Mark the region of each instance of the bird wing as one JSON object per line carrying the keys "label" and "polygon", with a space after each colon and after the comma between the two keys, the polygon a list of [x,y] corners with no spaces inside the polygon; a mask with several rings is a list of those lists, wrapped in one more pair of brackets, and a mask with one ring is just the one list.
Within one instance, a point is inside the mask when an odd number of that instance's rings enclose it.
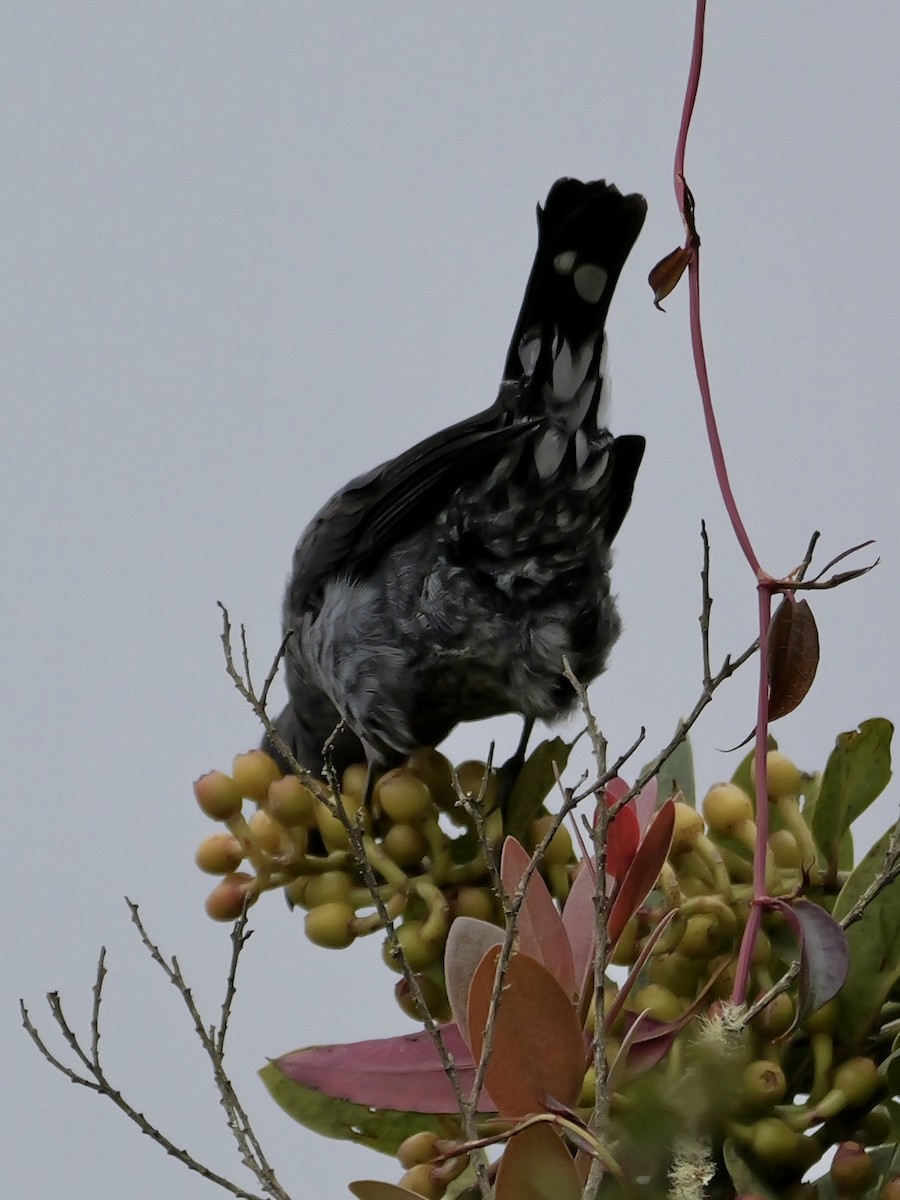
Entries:
{"label": "bird wing", "polygon": [[323,581],[341,573],[364,574],[368,567],[401,538],[431,520],[460,484],[475,476],[487,474],[503,454],[533,431],[537,421],[509,423],[498,403],[490,408],[420,442],[397,457],[352,480],[329,500],[307,528],[295,551],[292,597],[309,599]]}

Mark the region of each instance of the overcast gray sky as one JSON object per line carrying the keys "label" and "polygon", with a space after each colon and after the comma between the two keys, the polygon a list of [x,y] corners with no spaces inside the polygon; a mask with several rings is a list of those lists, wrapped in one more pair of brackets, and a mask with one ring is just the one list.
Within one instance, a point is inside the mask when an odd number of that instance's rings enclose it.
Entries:
{"label": "overcast gray sky", "polygon": [[[0,44],[2,262],[0,266],[3,718],[8,894],[2,971],[0,1169],[6,1195],[205,1199],[215,1190],[163,1155],[105,1103],[55,1077],[18,1029],[17,996],[40,1015],[43,993],[57,987],[83,1026],[99,944],[110,950],[103,1046],[115,1084],[179,1143],[237,1178],[239,1167],[177,996],[137,947],[121,897],[138,899],[153,934],[179,957],[211,1019],[219,1003],[228,935],[201,912],[208,885],[191,858],[208,825],[191,800],[191,779],[257,741],[257,727],[222,672],[216,599],[247,625],[256,663],[266,664],[277,646],[280,595],[295,536],[327,495],[348,477],[491,402],[535,246],[534,208],[557,176],[604,177],[647,196],[651,213],[610,315],[615,431],[645,433],[649,448],[619,545],[615,580],[627,629],[592,696],[616,752],[646,724],[648,759],[699,695],[699,522],[705,516],[712,536],[715,656],[742,649],[754,637],[755,590],[726,523],[706,450],[687,337],[685,292],[654,312],[644,278],[651,265],[682,238],[670,180],[694,15],[691,3],[604,2],[563,4],[64,3],[6,2]],[[776,574],[798,563],[813,528],[822,530],[822,559],[874,537],[882,566],[862,582],[815,599],[824,653],[810,698],[776,733],[803,767],[822,765],[837,733],[874,714],[898,718],[900,531],[898,527],[898,10],[889,0],[852,6],[825,1],[710,6],[706,63],[687,163],[703,242],[704,318],[711,375],[735,490],[762,561]],[[304,1133],[270,1103],[253,1074],[266,1057],[299,1045],[406,1031],[374,940],[340,955],[312,948],[277,896],[258,906],[234,1018],[231,1071],[285,1185],[295,1196],[340,1196],[351,1177],[400,1174],[391,1161]],[[695,734],[699,776],[708,785],[732,769],[721,753],[752,725],[755,679],[752,666],[724,689]],[[449,744],[457,760],[513,745],[513,723],[459,730]],[[869,832],[894,818],[896,791],[882,799]]]}

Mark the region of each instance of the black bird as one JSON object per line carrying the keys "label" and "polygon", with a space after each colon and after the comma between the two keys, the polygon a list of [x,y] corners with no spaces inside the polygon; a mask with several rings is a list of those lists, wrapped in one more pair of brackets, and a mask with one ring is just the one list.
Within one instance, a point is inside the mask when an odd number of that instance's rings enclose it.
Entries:
{"label": "black bird", "polygon": [[576,699],[563,673],[564,655],[584,684],[599,675],[621,629],[609,578],[612,543],[626,515],[645,445],[643,437],[609,434],[605,320],[618,277],[646,217],[646,201],[605,183],[560,179],[538,212],[538,248],[494,405],[430,437],[342,487],[312,520],[297,544],[283,606],[288,704],[276,721],[278,731],[302,765],[321,774],[324,744],[342,721],[329,752],[337,770],[364,758],[371,767],[394,765],[416,747],[437,745],[460,722],[519,712],[526,722],[523,746],[535,718],[549,722],[570,712]]}

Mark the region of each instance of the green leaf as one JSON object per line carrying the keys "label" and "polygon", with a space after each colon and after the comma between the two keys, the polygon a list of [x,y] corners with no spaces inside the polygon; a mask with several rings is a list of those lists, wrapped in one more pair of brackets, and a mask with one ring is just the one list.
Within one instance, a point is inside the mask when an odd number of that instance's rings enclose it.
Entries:
{"label": "green leaf", "polygon": [[658,785],[658,806],[679,791],[685,803],[696,806],[696,792],[693,753],[689,737],[686,736],[663,762],[656,776]]}
{"label": "green leaf", "polygon": [[527,833],[532,822],[540,812],[547,797],[556,785],[554,766],[561,776],[565,768],[573,745],[560,737],[554,737],[539,744],[524,763],[514,784],[505,810],[504,832],[523,842],[527,840]]}
{"label": "green leaf", "polygon": [[[900,876],[875,897],[857,921],[846,930],[850,953],[850,966],[847,980],[839,995],[841,1040],[851,1047],[858,1047],[863,1043],[891,989],[900,976]],[[846,915],[881,872],[892,833],[891,829],[872,847],[846,882],[835,903],[833,916],[839,920]]]}
{"label": "green leaf", "polygon": [[425,1130],[435,1132],[441,1137],[456,1138],[463,1136],[459,1116],[402,1112],[397,1110],[379,1109],[330,1096],[288,1078],[271,1062],[259,1071],[260,1077],[272,1097],[281,1108],[305,1127],[321,1135],[350,1141],[393,1156],[402,1142],[412,1134]]}
{"label": "green leaf", "polygon": [[858,730],[840,734],[826,766],[813,812],[811,829],[816,842],[825,857],[831,875],[837,870],[842,839],[852,824],[882,792],[891,778],[891,762],[890,745],[894,726],[882,717],[861,722]]}

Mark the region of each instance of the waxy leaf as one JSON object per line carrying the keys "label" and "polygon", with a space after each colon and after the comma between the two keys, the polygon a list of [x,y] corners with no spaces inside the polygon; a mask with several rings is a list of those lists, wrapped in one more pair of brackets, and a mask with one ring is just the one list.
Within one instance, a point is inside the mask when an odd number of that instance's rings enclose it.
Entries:
{"label": "waxy leaf", "polygon": [[444,959],[446,990],[454,1019],[463,1038],[468,1042],[467,1009],[469,988],[476,969],[487,951],[493,946],[502,944],[505,937],[503,930],[483,920],[459,915],[451,924],[445,947]]}
{"label": "waxy leaf", "polygon": [[831,873],[838,867],[842,840],[852,824],[882,792],[891,778],[891,744],[893,725],[885,719],[875,718],[861,723],[857,730],[840,734],[826,766],[812,813],[811,827],[814,839],[825,857]]}
{"label": "waxy leaf", "polygon": [[420,1195],[394,1184],[375,1180],[362,1180],[350,1183],[348,1187],[351,1193],[359,1200],[411,1200],[422,1200]]}
{"label": "waxy leaf", "polygon": [[[510,957],[493,1032],[492,1051],[485,1075],[486,1086],[502,1114],[513,1119],[544,1111],[547,1096],[571,1108],[579,1097],[584,1069],[584,1040],[575,1007],[555,979],[541,964],[524,954],[515,953]],[[480,1060],[500,949],[489,949],[473,978],[469,996],[468,1021],[472,1055]]]}
{"label": "waxy leaf", "polygon": [[571,949],[575,978],[578,984],[580,994],[593,962],[596,933],[596,910],[595,906],[596,884],[596,867],[591,859],[583,859],[566,900],[562,915],[562,919]]}
{"label": "waxy leaf", "polygon": [[[862,1046],[893,986],[900,976],[900,876],[871,900],[860,918],[845,931],[850,950],[850,966],[847,980],[839,995],[841,1036],[851,1048]],[[833,915],[838,920],[846,916],[879,875],[884,863],[892,832],[888,831],[868,852],[846,882],[835,903]]]}
{"label": "waxy leaf", "polygon": [[832,916],[821,906],[803,898],[797,898],[791,901],[779,899],[769,901],[765,907],[781,912],[798,936],[800,944],[799,1000],[792,1030],[839,993],[848,975],[850,954],[846,935]]}
{"label": "waxy leaf", "polygon": [[663,762],[656,776],[658,796],[663,801],[673,797],[679,793],[683,801],[692,806],[696,806],[696,791],[693,755],[690,739],[686,736],[675,748]]}
{"label": "waxy leaf", "polygon": [[631,865],[622,880],[611,905],[607,923],[607,933],[609,944],[614,947],[628,922],[646,898],[656,883],[661,869],[669,853],[674,827],[675,812],[673,800],[666,800],[649,827],[637,850]]}
{"label": "waxy leaf", "polygon": [[582,1187],[573,1159],[561,1136],[548,1123],[532,1124],[509,1141],[500,1160],[495,1188],[496,1200],[580,1200]]}
{"label": "waxy leaf", "polygon": [[769,720],[773,721],[793,711],[804,699],[814,681],[819,661],[819,643],[817,625],[807,600],[797,600],[792,596],[784,596],[770,622],[768,640],[769,692]]}
{"label": "waxy leaf", "polygon": [[292,1080],[282,1073],[273,1062],[259,1071],[260,1078],[276,1103],[291,1117],[317,1134],[349,1141],[393,1156],[404,1140],[417,1132],[428,1131],[447,1138],[462,1137],[462,1126],[456,1107],[443,1113],[408,1112],[390,1108],[377,1108],[332,1096]]}
{"label": "waxy leaf", "polygon": [[[574,995],[576,986],[572,955],[561,916],[542,877],[536,870],[529,879],[523,903],[518,913],[516,930],[519,948],[521,952],[542,963],[555,978],[569,997]],[[516,839],[507,836],[503,846],[500,869],[501,879],[508,898],[512,898],[530,861],[530,856]]]}
{"label": "waxy leaf", "polygon": [[507,833],[521,841],[525,836],[531,824],[542,808],[545,800],[556,785],[556,770],[561,775],[567,765],[572,745],[558,736],[539,744],[524,763],[514,784],[505,808],[504,826]]}
{"label": "waxy leaf", "polygon": [[[420,1032],[415,1034],[343,1044],[310,1047],[282,1055],[261,1072],[271,1092],[274,1072],[288,1084],[327,1097],[380,1109],[392,1109],[404,1113],[457,1113],[457,1101],[429,1034]],[[455,1062],[464,1092],[474,1084],[475,1065],[471,1054],[457,1027],[452,1024],[440,1027],[445,1045]],[[282,1101],[291,1094],[289,1086],[282,1096],[274,1097],[304,1124],[309,1123]]]}

